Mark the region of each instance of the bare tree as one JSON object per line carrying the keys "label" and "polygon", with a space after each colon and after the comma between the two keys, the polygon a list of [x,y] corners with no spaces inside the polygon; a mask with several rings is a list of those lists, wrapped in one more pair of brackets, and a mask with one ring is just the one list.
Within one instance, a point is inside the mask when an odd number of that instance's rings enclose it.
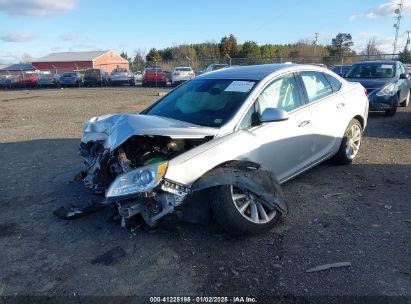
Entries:
{"label": "bare tree", "polygon": [[31,63],[32,61],[32,56],[26,53],[24,53],[21,58],[20,63],[25,64]]}
{"label": "bare tree", "polygon": [[366,55],[367,57],[368,58],[372,56],[376,56],[381,54],[381,52],[379,49],[378,43],[375,36],[374,36],[370,38],[369,39],[365,47],[362,51],[361,53],[362,55]]}

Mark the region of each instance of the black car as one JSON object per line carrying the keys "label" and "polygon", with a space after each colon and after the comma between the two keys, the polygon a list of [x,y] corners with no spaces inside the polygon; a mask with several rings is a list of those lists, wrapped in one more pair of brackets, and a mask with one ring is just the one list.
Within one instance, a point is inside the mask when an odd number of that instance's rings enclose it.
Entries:
{"label": "black car", "polygon": [[338,75],[342,77],[349,71],[352,66],[353,65],[336,65],[332,67],[329,69]]}
{"label": "black car", "polygon": [[82,85],[83,81],[83,79],[80,73],[76,72],[66,72],[62,74],[60,78],[60,84],[62,87],[73,86],[79,87]]}
{"label": "black car", "polygon": [[367,61],[354,64],[345,76],[346,80],[353,82],[360,82],[367,91],[370,105],[370,110],[375,111],[385,111],[386,116],[392,116],[396,113],[398,105],[408,106],[410,99],[410,77],[402,63],[398,61]]}
{"label": "black car", "polygon": [[108,86],[109,84],[109,76],[107,72],[102,69],[96,69],[92,68],[86,70],[84,76],[83,80],[84,86],[88,87],[93,86]]}

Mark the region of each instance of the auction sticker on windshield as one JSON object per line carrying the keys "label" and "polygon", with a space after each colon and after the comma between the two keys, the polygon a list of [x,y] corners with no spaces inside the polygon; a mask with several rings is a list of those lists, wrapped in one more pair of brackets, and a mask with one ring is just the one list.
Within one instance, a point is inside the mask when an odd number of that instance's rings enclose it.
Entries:
{"label": "auction sticker on windshield", "polygon": [[255,83],[256,82],[246,81],[234,81],[224,90],[227,92],[241,92],[245,93],[250,91],[254,85]]}

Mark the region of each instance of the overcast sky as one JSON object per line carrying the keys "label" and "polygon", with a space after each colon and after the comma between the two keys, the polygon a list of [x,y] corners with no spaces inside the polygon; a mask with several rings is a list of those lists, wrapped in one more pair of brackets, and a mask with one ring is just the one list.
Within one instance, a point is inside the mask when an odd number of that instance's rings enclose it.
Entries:
{"label": "overcast sky", "polygon": [[[342,1],[318,0],[292,0],[284,1],[262,0],[133,0],[0,0],[0,63],[17,63],[25,52],[36,58],[52,52],[98,50],[111,49],[120,52],[125,49],[131,57],[136,50],[147,51],[152,47],[161,48],[182,43],[192,43],[208,41],[218,41],[224,36],[233,33],[241,43],[247,40],[253,40],[260,44],[269,43],[293,43],[301,39],[313,39],[314,32],[319,32],[321,44],[330,44],[331,38],[340,32],[352,33],[355,50],[361,50],[370,37],[376,36],[381,48],[384,52],[391,53],[394,36],[394,10],[399,0],[346,0]],[[399,47],[403,48],[406,42],[405,30],[411,30],[411,0],[404,0],[404,16],[401,27]]]}

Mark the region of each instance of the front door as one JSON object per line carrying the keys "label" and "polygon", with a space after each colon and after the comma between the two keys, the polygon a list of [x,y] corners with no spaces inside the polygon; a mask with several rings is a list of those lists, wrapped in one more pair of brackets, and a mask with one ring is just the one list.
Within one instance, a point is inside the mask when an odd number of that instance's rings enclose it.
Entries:
{"label": "front door", "polygon": [[249,130],[259,139],[260,147],[258,153],[259,158],[258,162],[265,167],[274,173],[279,182],[283,182],[310,165],[310,161],[312,157],[311,149],[313,142],[313,127],[311,121],[311,115],[309,111],[306,107],[302,107],[302,97],[300,88],[294,74],[291,73],[277,78],[267,85],[262,91],[257,98],[255,106],[260,115],[268,108],[277,108],[287,111],[290,119],[282,121],[264,123]]}

